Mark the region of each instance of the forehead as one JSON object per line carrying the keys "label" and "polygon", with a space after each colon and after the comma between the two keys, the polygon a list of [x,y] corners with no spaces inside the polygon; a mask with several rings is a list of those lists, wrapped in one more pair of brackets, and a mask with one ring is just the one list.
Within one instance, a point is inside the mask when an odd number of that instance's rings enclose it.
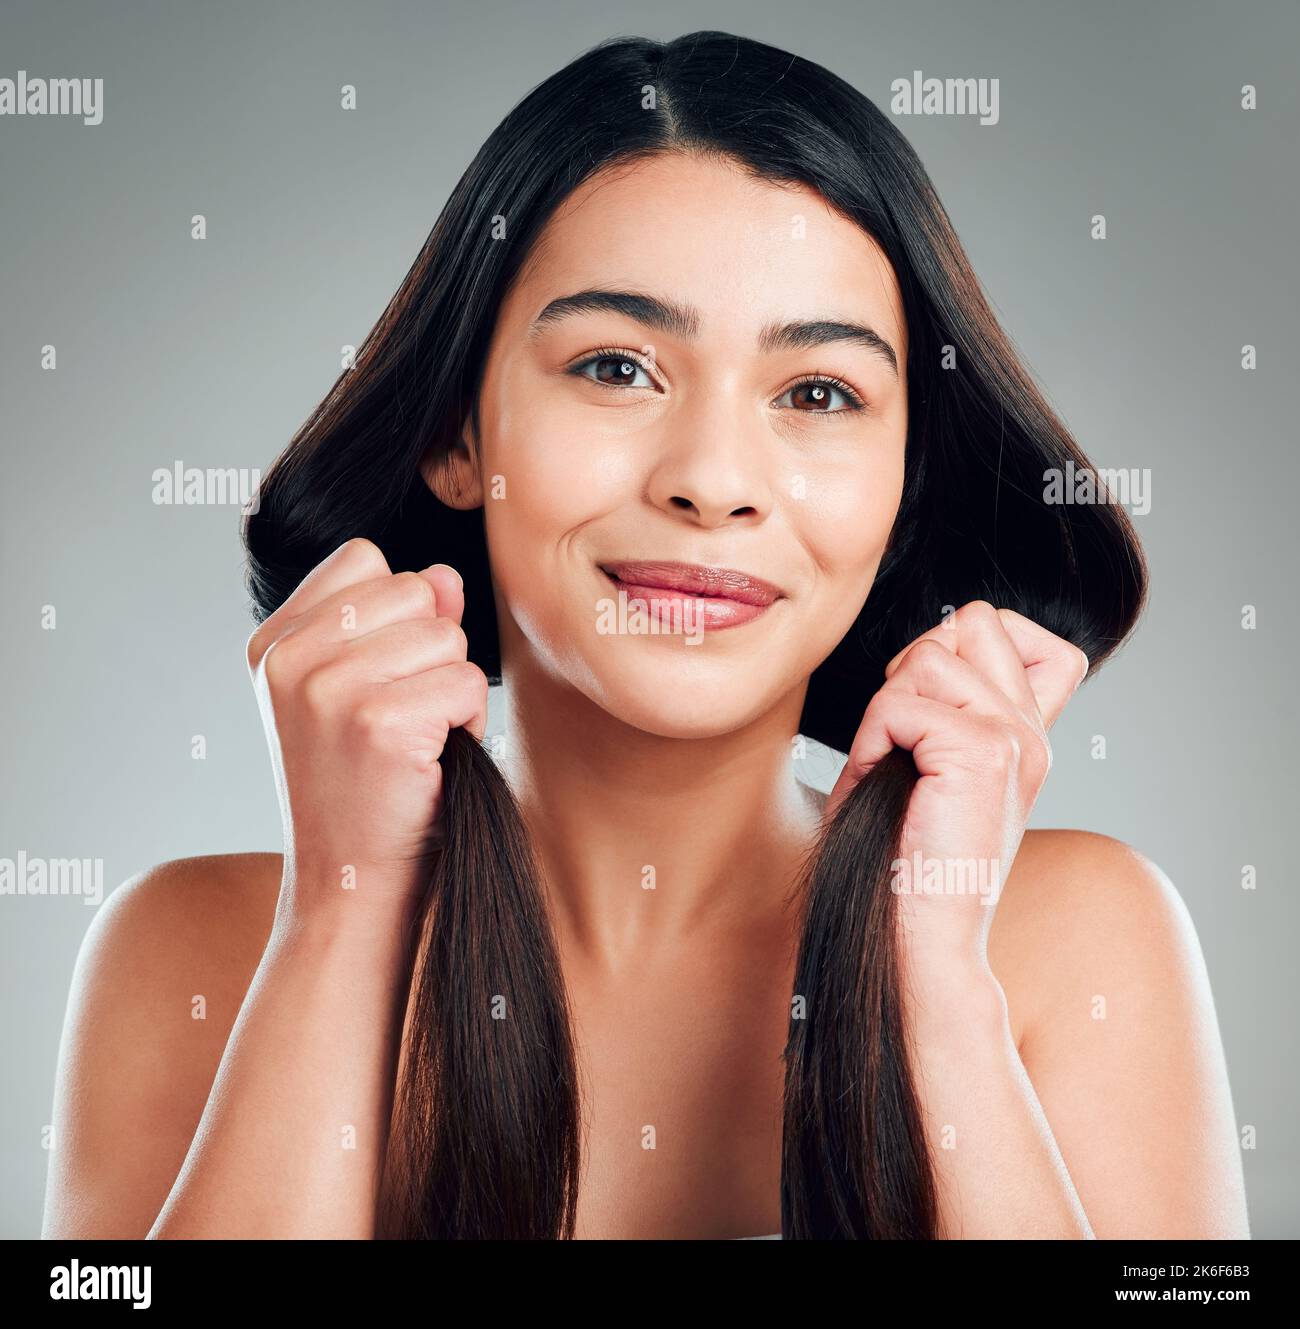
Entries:
{"label": "forehead", "polygon": [[734,163],[675,152],[608,169],[589,178],[565,199],[542,231],[508,299],[503,321],[528,323],[551,299],[579,290],[613,285],[676,299],[700,310],[699,342],[740,337],[777,319],[811,314],[869,323],[889,338],[905,363],[906,331],[897,278],[874,238],[830,207],[823,197],[807,186],[754,179]]}

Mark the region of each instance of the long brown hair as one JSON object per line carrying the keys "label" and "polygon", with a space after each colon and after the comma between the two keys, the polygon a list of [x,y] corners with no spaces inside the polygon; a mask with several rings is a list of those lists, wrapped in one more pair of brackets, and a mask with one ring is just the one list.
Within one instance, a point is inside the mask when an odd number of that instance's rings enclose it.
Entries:
{"label": "long brown hair", "polygon": [[[761,179],[805,183],[876,240],[897,274],[908,328],[908,435],[903,499],[880,571],[854,626],[810,678],[799,731],[845,753],[888,659],[952,608],[978,597],[1017,610],[1086,651],[1094,672],[1131,631],[1145,599],[1145,564],[1128,516],[1114,504],[1054,505],[1044,501],[1045,473],[1089,464],[1025,370],[993,314],[919,158],[886,115],[852,86],[813,62],[732,34],[702,31],[665,43],[623,37],[598,44],[530,92],[493,132],[457,185],[412,268],[356,357],[268,473],[245,529],[254,612],[268,615],[320,559],[353,535],[374,539],[396,571],[444,560],[464,575],[469,656],[499,682],[500,651],[482,514],[443,506],[419,477],[425,452],[449,449],[468,410],[477,427],[477,396],[498,308],[546,221],[572,189],[600,169],[661,152],[695,152],[723,158]],[[377,1236],[571,1238],[581,1169],[581,1107],[567,996],[532,848],[520,808],[493,759],[467,730],[454,729],[444,750],[445,810],[414,946],[413,1016],[382,1189]],[[798,886],[800,938],[786,1066],[781,1202],[786,1238],[910,1238],[938,1236],[934,1176],[908,1060],[890,875],[915,774],[909,753],[897,751],[860,781],[824,830]]]}

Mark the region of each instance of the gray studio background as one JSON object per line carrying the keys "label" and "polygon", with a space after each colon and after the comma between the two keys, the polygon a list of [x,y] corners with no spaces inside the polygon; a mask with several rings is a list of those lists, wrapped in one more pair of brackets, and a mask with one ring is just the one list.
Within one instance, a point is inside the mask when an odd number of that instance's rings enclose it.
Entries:
{"label": "gray studio background", "polygon": [[[0,15],[0,76],[103,77],[104,121],[0,116],[0,734],[0,856],[102,857],[108,889],[155,862],[185,856],[280,847],[266,748],[241,657],[248,630],[235,507],[155,506],[151,476],[157,466],[265,468],[335,379],[342,345],[359,343],[406,271],[457,178],[492,127],[527,90],[598,39],[620,32],[664,38],[711,26],[772,42],[825,64],[889,110],[891,80],[911,73],[1000,79],[1000,123],[953,117],[898,117],[926,164],[1005,326],[1098,466],[1151,468],[1152,510],[1137,518],[1154,574],[1151,609],[1131,646],[1078,695],[1055,730],[1056,765],[1032,824],[1081,826],[1129,841],[1164,867],[1189,905],[1210,970],[1240,1126],[1254,1126],[1258,1145],[1244,1154],[1254,1236],[1299,1236],[1294,882],[1297,614],[1295,359],[1299,11],[1294,4],[1070,3],[620,3],[27,4],[6,0]],[[81,899],[0,896],[0,1236],[38,1236],[57,1045],[72,966],[92,912]],[[807,769],[827,789],[838,763],[827,753]],[[1259,110],[1239,109],[1244,83],[1258,86]],[[1088,238],[1093,213],[1107,215],[1108,239]],[[357,86],[357,110],[340,110],[341,85]],[[190,239],[194,213],[207,216],[207,240]],[[1258,368],[1241,369],[1242,345],[1258,347]],[[1107,736],[1107,760],[1090,757],[1092,735]],[[40,368],[43,345],[57,346],[57,369]],[[1242,865],[1257,867],[1257,889],[1241,889]],[[1257,606],[1258,628],[1241,629],[1244,604]],[[194,734],[207,736],[206,760],[191,758]],[[56,606],[56,629],[42,628],[43,605]]]}

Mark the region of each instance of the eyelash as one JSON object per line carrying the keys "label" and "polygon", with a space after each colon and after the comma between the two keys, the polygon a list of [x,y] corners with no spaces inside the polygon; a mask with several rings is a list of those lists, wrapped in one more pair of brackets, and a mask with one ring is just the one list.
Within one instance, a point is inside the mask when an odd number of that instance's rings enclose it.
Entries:
{"label": "eyelash", "polygon": [[[831,416],[853,413],[867,409],[865,401],[849,384],[832,375],[816,371],[790,385],[780,396],[784,396],[795,389],[813,383],[823,384],[839,390],[849,402],[849,406],[830,411],[797,411],[798,414]],[[583,371],[593,364],[605,359],[620,359],[635,363],[649,374],[651,368],[640,355],[621,348],[602,348],[590,353],[581,360],[570,366],[567,372],[603,387],[621,391],[615,384],[601,383],[588,377]]]}

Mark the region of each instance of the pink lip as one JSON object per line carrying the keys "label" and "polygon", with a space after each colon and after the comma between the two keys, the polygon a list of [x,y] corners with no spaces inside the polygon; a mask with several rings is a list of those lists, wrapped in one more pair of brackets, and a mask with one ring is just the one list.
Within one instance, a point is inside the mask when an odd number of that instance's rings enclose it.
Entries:
{"label": "pink lip", "polygon": [[620,561],[601,564],[601,568],[628,597],[644,600],[651,615],[666,621],[676,616],[676,623],[697,623],[710,629],[736,626],[752,621],[784,594],[777,587],[761,579],[733,569],[660,561]]}

